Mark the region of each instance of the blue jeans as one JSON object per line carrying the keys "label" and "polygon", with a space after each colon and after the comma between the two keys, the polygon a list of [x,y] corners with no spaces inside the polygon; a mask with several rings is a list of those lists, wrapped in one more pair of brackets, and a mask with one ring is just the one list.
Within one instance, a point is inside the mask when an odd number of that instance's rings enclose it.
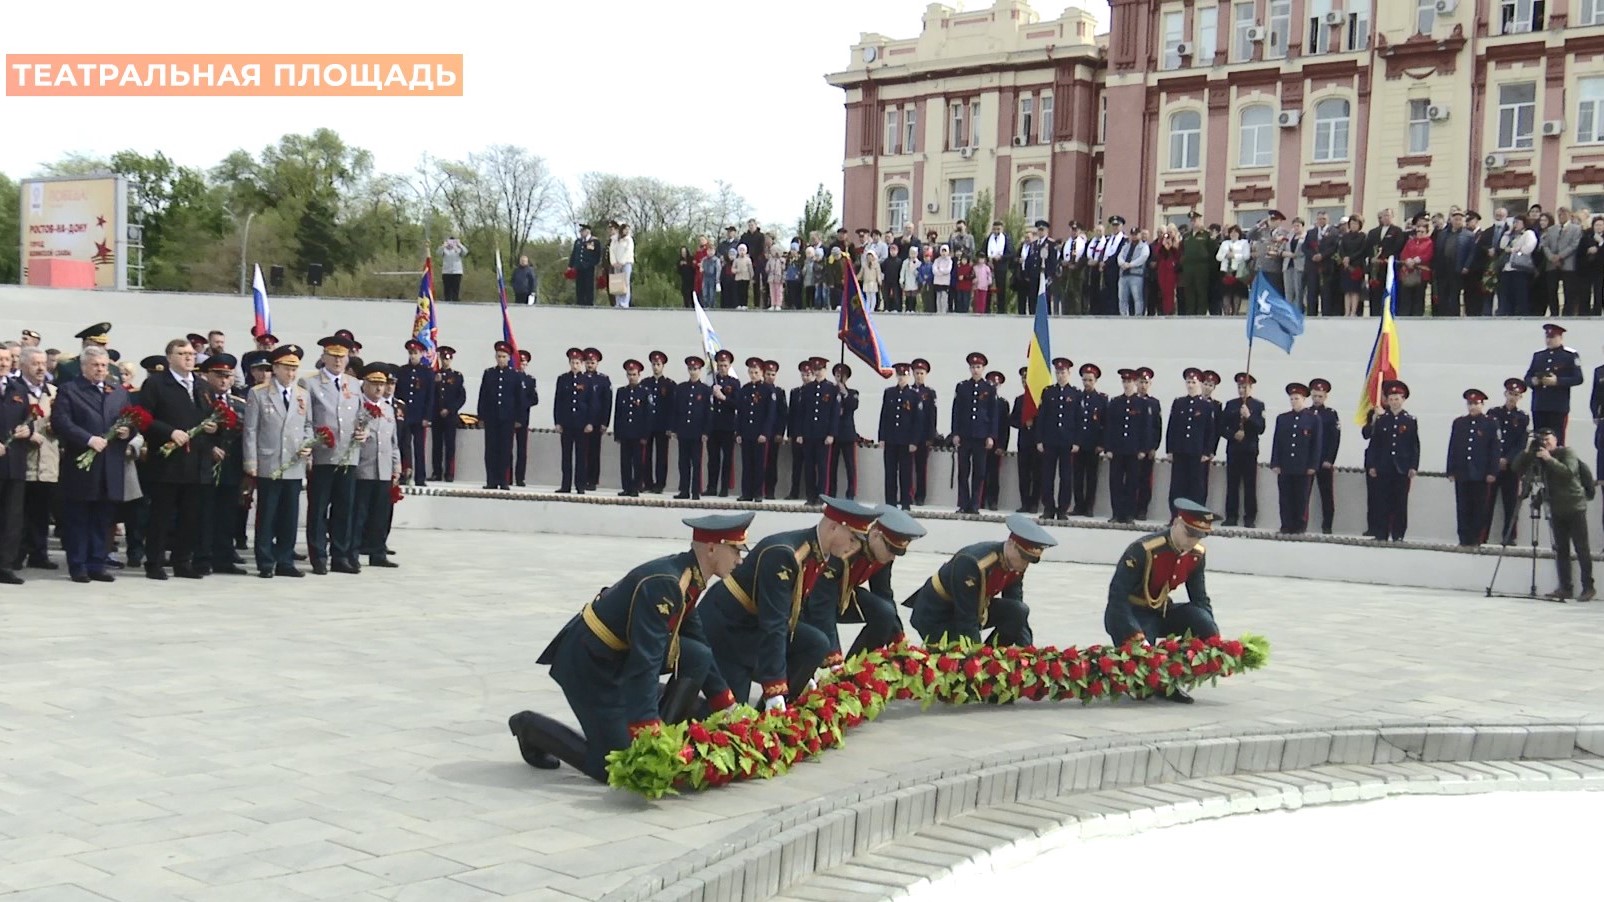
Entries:
{"label": "blue jeans", "polygon": [[716,300],[717,288],[717,275],[703,275],[701,282],[701,292],[699,300],[704,307],[709,307],[713,306]]}
{"label": "blue jeans", "polygon": [[1142,274],[1122,275],[1118,281],[1119,314],[1123,316],[1143,316],[1145,312],[1145,280]]}

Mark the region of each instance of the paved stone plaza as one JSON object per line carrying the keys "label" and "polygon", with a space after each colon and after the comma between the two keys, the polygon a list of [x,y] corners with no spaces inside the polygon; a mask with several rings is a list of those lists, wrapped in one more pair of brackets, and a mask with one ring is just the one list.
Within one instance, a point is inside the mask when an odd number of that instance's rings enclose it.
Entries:
{"label": "paved stone plaza", "polygon": [[[214,577],[199,583],[124,578],[106,588],[41,578],[5,594],[0,727],[0,897],[18,900],[428,900],[597,898],[653,867],[717,841],[782,808],[902,771],[924,771],[1087,737],[1300,724],[1556,720],[1604,722],[1597,648],[1604,635],[1604,604],[1568,605],[1371,586],[1216,574],[1210,585],[1224,633],[1262,632],[1273,641],[1271,668],[1199,689],[1194,707],[1158,703],[943,710],[900,707],[854,733],[847,746],[778,780],[650,803],[600,787],[573,771],[539,772],[522,764],[504,721],[526,706],[570,719],[558,690],[534,659],[558,627],[587,599],[634,562],[681,546],[661,541],[402,530],[391,539],[403,569],[297,580]],[[1108,568],[1046,563],[1030,571],[1026,591],[1039,641],[1060,644],[1099,642]],[[905,596],[939,562],[916,552],[897,565],[896,591]]]}

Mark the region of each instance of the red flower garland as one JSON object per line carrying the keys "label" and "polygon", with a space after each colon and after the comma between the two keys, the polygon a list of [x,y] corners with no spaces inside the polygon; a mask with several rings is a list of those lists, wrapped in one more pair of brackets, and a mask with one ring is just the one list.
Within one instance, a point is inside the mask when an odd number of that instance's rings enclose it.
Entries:
{"label": "red flower garland", "polygon": [[968,642],[945,647],[892,646],[855,657],[784,711],[760,714],[745,705],[723,710],[702,721],[662,726],[636,734],[631,745],[608,755],[609,783],[653,799],[683,790],[720,786],[737,780],[778,776],[798,761],[843,743],[844,732],[878,716],[892,699],[918,699],[925,708],[937,701],[949,703],[1078,700],[1084,703],[1117,696],[1148,697],[1262,667],[1267,663],[1269,644],[1262,636],[1244,636],[1241,640],[1165,638],[1155,645],[1091,646],[1085,649],[974,646]]}

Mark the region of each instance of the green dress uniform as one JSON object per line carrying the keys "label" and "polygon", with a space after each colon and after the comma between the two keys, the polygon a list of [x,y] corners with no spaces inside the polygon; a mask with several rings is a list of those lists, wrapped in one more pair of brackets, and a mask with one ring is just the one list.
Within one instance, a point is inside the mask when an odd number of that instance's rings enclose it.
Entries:
{"label": "green dress uniform", "polygon": [[[926,529],[894,505],[879,506],[880,516],[870,533],[879,532],[894,558],[883,563],[874,558],[868,547],[844,560],[832,557],[805,603],[802,619],[820,630],[833,645],[824,663],[831,667],[844,662],[844,658],[897,643],[905,636],[891,582],[891,569],[895,559],[904,554],[912,540],[926,534]],[[839,623],[859,623],[864,625],[846,656],[842,655],[838,629]]]}
{"label": "green dress uniform", "polygon": [[1022,571],[1011,571],[1003,563],[1004,547],[1009,541],[1017,544],[1028,559],[1039,559],[1042,549],[1058,544],[1054,538],[1025,514],[1015,513],[1006,518],[1011,534],[1007,541],[975,543],[956,552],[902,605],[912,609],[910,622],[926,643],[964,639],[980,643],[982,630],[990,626],[993,630],[986,643],[995,646],[1020,646],[1032,644],[1033,636],[1029,623],[1029,609],[1022,599]]}
{"label": "green dress uniform", "polygon": [[[1189,633],[1196,638],[1205,639],[1219,634],[1205,585],[1205,546],[1200,542],[1183,555],[1171,542],[1167,531],[1144,536],[1127,547],[1111,579],[1104,619],[1105,628],[1114,644],[1121,645],[1140,632],[1149,642],[1165,636]],[[1197,505],[1181,504],[1179,514],[1183,520],[1197,528],[1212,528],[1213,512],[1196,513]],[[1179,604],[1170,601],[1171,592],[1185,585],[1189,603]]]}

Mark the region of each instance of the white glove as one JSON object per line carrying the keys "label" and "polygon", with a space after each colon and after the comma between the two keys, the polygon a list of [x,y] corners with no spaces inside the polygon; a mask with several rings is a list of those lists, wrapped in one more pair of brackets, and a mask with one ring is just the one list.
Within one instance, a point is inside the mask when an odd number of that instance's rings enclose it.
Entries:
{"label": "white glove", "polygon": [[763,709],[765,713],[776,711],[783,711],[785,707],[785,699],[781,696],[773,696],[763,699]]}
{"label": "white glove", "polygon": [[810,679],[807,684],[807,688],[810,690],[817,690],[817,682],[816,678],[814,679]]}

